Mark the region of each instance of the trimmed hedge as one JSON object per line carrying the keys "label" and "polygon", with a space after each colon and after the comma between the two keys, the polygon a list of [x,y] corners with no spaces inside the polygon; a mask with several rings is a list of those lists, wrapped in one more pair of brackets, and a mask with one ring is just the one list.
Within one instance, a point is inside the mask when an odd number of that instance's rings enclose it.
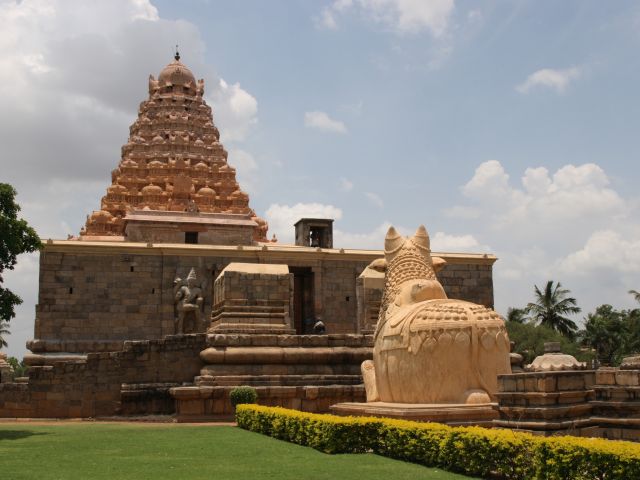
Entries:
{"label": "trimmed hedge", "polygon": [[316,449],[326,453],[356,453],[371,452],[395,459],[417,463],[467,475],[487,478],[565,480],[623,479],[640,479],[640,445],[630,442],[574,437],[540,437],[525,433],[508,430],[473,427],[450,427],[446,425],[380,418],[350,417],[308,413],[276,407],[253,405],[237,405],[236,418],[239,427]]}
{"label": "trimmed hedge", "polygon": [[240,404],[255,404],[258,398],[258,395],[256,389],[250,386],[240,386],[235,388],[230,392],[229,396],[231,404],[234,408]]}

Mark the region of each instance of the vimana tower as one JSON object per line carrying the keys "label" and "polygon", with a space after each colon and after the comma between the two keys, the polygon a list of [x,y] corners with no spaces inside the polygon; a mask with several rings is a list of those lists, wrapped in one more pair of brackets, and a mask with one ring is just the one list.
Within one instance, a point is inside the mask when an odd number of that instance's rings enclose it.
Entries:
{"label": "vimana tower", "polygon": [[81,240],[110,240],[149,241],[173,243],[244,244],[267,241],[267,223],[256,215],[249,205],[249,197],[240,187],[236,178],[236,170],[227,163],[227,152],[219,141],[220,135],[213,121],[212,110],[204,99],[204,80],[196,80],[194,75],[180,60],[180,55],[176,52],[175,59],[160,72],[157,81],[151,74],[149,78],[149,98],[140,104],[137,118],[130,128],[129,140],[122,148],[120,164],[112,172],[112,182],[101,202],[100,210],[90,214],[81,233]]}

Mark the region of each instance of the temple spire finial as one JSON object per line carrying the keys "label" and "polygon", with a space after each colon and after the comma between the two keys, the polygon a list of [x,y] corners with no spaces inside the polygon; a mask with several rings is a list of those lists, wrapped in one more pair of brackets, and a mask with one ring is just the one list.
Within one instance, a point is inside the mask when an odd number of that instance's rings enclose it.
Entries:
{"label": "temple spire finial", "polygon": [[174,58],[177,62],[178,61],[180,60],[180,56],[178,48],[179,48],[177,43],[176,46],[176,48]]}

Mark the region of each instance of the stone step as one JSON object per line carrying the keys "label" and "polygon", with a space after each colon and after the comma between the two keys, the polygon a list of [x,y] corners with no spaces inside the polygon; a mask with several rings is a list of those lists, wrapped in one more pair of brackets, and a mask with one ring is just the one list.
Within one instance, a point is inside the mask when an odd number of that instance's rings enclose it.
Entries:
{"label": "stone step", "polygon": [[309,386],[313,385],[317,386],[322,385],[358,385],[362,383],[362,377],[359,375],[222,375],[218,376],[208,375],[202,375],[195,378],[195,384],[199,386],[237,386],[241,385],[258,386]]}

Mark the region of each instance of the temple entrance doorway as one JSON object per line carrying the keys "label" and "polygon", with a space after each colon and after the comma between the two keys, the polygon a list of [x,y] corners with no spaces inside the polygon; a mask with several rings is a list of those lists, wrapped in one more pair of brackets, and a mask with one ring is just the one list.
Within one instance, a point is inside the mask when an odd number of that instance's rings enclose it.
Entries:
{"label": "temple entrance doorway", "polygon": [[308,334],[312,333],[315,322],[314,301],[313,295],[314,287],[314,276],[311,267],[289,267],[290,272],[294,274],[294,295],[293,324],[297,334]]}

